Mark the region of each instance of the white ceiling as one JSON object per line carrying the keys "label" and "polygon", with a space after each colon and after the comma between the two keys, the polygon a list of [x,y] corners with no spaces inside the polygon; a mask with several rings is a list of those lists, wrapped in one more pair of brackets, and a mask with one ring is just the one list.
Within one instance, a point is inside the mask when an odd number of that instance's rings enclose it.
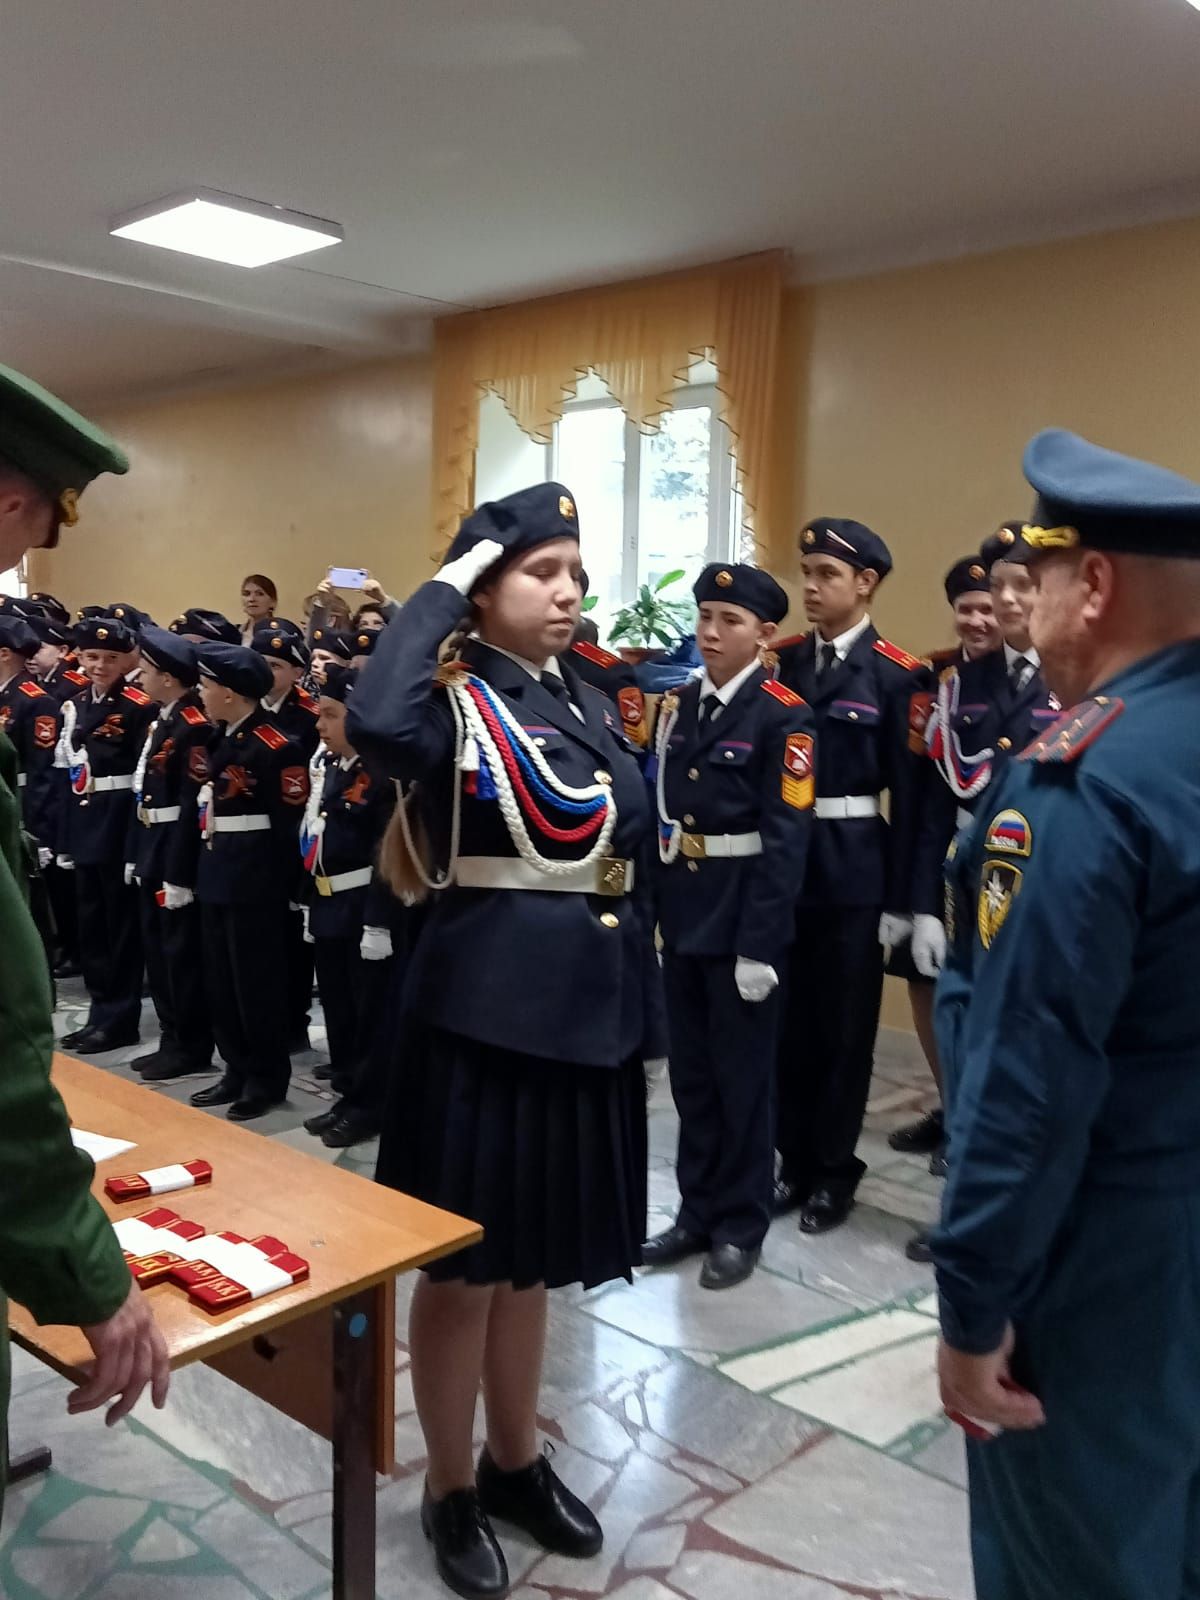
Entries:
{"label": "white ceiling", "polygon": [[[1182,0],[190,0],[0,0],[0,357],[84,402],[418,348],[428,342],[431,314],[784,245],[797,278],[825,277],[1200,210],[1200,14]],[[195,182],[340,221],[347,242],[301,264],[249,271],[192,260],[107,236],[114,215]]]}

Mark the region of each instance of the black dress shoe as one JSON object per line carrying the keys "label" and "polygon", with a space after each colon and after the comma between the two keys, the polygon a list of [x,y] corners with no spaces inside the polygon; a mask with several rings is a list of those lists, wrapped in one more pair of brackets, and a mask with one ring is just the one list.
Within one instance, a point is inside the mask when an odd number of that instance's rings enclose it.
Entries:
{"label": "black dress shoe", "polygon": [[855,1204],[853,1192],[827,1187],[819,1187],[807,1198],[801,1211],[799,1226],[802,1232],[812,1235],[825,1233],[843,1224]]}
{"label": "black dress shoe", "polygon": [[326,1062],[318,1064],[312,1068],[311,1075],[315,1080],[322,1082],[329,1082],[332,1078],[332,1068],[331,1064]]}
{"label": "black dress shoe", "polygon": [[948,1174],[948,1162],[946,1146],[943,1144],[929,1156],[929,1173],[936,1178],[945,1178]]}
{"label": "black dress shoe", "polygon": [[944,1140],[944,1114],[941,1107],[931,1111],[916,1121],[893,1131],[888,1138],[889,1147],[902,1153],[927,1154],[936,1150]]}
{"label": "black dress shoe", "polygon": [[930,1244],[930,1233],[925,1229],[915,1235],[908,1242],[905,1247],[905,1255],[907,1259],[916,1263],[927,1264],[932,1262],[932,1252]]}
{"label": "black dress shoe", "polygon": [[61,1048],[71,1050],[83,1047],[86,1042],[90,1041],[96,1030],[86,1024],[85,1025],[63,1036],[58,1042]]}
{"label": "black dress shoe", "polygon": [[77,961],[64,956],[53,968],[54,979],[65,980],[80,976],[82,970]]}
{"label": "black dress shoe", "polygon": [[239,1099],[240,1089],[228,1076],[222,1075],[216,1082],[190,1095],[190,1104],[197,1107],[213,1107],[232,1104]]}
{"label": "black dress shoe", "polygon": [[505,1559],[475,1489],[454,1490],[435,1502],[426,1483],[420,1514],[422,1531],[433,1546],[438,1575],[452,1591],[466,1600],[499,1600],[509,1592],[509,1575]]}
{"label": "black dress shoe", "polygon": [[345,1148],[375,1138],[381,1131],[378,1117],[367,1111],[357,1108],[347,1108],[339,1113],[335,1119],[321,1134],[322,1142],[329,1148]]}
{"label": "black dress shoe", "polygon": [[661,1232],[645,1242],[642,1248],[642,1265],[650,1267],[656,1267],[674,1264],[692,1255],[704,1252],[710,1247],[707,1238],[692,1233],[677,1224]]}
{"label": "black dress shoe", "polygon": [[801,1205],[805,1197],[805,1191],[797,1184],[781,1177],[774,1182],[772,1194],[772,1215],[776,1217],[787,1215]]}
{"label": "black dress shoe", "polygon": [[159,1061],[163,1053],[161,1049],[156,1049],[137,1057],[128,1063],[129,1068],[139,1074],[144,1074],[147,1069]]}
{"label": "black dress shoe", "polygon": [[334,1125],[340,1115],[340,1102],[331,1107],[303,1121],[303,1129],[310,1134],[319,1136]]}
{"label": "black dress shoe", "polygon": [[600,1523],[584,1502],[564,1485],[550,1465],[549,1455],[553,1447],[548,1444],[545,1452],[526,1467],[510,1472],[500,1471],[484,1447],[476,1473],[480,1503],[487,1514],[517,1525],[547,1551],[581,1559],[595,1555],[604,1543]]}
{"label": "black dress shoe", "polygon": [[278,1099],[263,1095],[255,1095],[237,1099],[230,1105],[226,1114],[229,1121],[242,1122],[257,1119],[284,1103],[283,1099]]}
{"label": "black dress shoe", "polygon": [[712,1249],[706,1257],[699,1275],[699,1284],[702,1289],[721,1290],[736,1286],[751,1276],[758,1262],[760,1254],[759,1249],[744,1249],[728,1242]]}
{"label": "black dress shoe", "polygon": [[204,1062],[190,1061],[185,1058],[164,1053],[142,1071],[143,1082],[154,1082],[167,1081],[181,1077],[211,1071],[211,1061]]}
{"label": "black dress shoe", "polygon": [[98,1054],[135,1045],[141,1040],[138,1030],[111,1031],[98,1028],[87,1030],[86,1038],[76,1043],[75,1048],[86,1054]]}

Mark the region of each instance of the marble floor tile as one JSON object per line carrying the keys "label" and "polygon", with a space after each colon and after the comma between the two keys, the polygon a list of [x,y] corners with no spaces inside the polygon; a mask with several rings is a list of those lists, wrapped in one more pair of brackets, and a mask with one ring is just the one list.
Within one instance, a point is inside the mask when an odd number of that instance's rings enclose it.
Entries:
{"label": "marble floor tile", "polygon": [[559,1415],[557,1420],[565,1441],[578,1449],[606,1463],[617,1463],[634,1448],[635,1440],[627,1428],[593,1402],[587,1401]]}
{"label": "marble floor tile", "polygon": [[926,1195],[910,1186],[875,1178],[869,1174],[859,1187],[857,1198],[859,1206],[871,1207],[905,1219],[919,1226],[928,1226],[937,1220],[940,1210],[940,1195]]}
{"label": "marble floor tile", "polygon": [[302,1548],[298,1542],[276,1527],[272,1521],[231,1498],[212,1508],[191,1525],[190,1534],[200,1544],[214,1550],[247,1581],[274,1600],[298,1600],[327,1578],[327,1570]]}
{"label": "marble floor tile", "polygon": [[645,1577],[638,1577],[629,1580],[611,1591],[611,1600],[678,1600],[672,1591],[656,1580]]}
{"label": "marble floor tile", "polygon": [[[750,1395],[718,1374],[678,1360],[648,1379],[644,1390],[647,1413],[654,1431],[690,1454],[743,1481],[753,1481],[791,1456],[818,1430],[770,1400]],[[679,1470],[690,1470],[683,1462]]]}
{"label": "marble floor tile", "polygon": [[667,1576],[672,1589],[694,1600],[846,1600],[846,1591],[821,1580],[733,1555],[701,1550],[688,1550]]}
{"label": "marble floor tile", "polygon": [[930,1443],[907,1458],[909,1464],[965,1490],[967,1483],[967,1470],[964,1437],[960,1429],[947,1421]]}
{"label": "marble floor tile", "polygon": [[628,1570],[635,1571],[643,1569],[668,1569],[679,1559],[687,1536],[687,1530],[683,1525],[675,1524],[647,1530],[638,1534],[631,1540],[624,1557],[624,1565]]}
{"label": "marble floor tile", "polygon": [[936,1318],[939,1314],[938,1299],[936,1291],[915,1303],[912,1309],[920,1314]]}
{"label": "marble floor tile", "polygon": [[941,1414],[935,1370],[936,1338],[931,1330],[915,1340],[873,1353],[849,1364],[774,1391],[773,1399],[881,1448],[897,1441],[917,1425]]}
{"label": "marble floor tile", "polygon": [[196,1554],[200,1547],[180,1529],[161,1518],[154,1518],[130,1550],[130,1560],[135,1564],[159,1564],[185,1560]]}
{"label": "marble floor tile", "polygon": [[29,1586],[29,1591],[45,1600],[76,1600],[98,1580],[102,1582],[114,1568],[118,1558],[111,1552],[97,1552],[86,1546],[72,1546],[49,1544],[36,1544],[14,1549],[9,1557],[12,1571],[21,1582]]}
{"label": "marble floor tile", "polygon": [[906,1309],[892,1309],[847,1319],[825,1328],[722,1363],[718,1371],[755,1392],[776,1389],[787,1382],[806,1377],[855,1359],[881,1348],[929,1331],[927,1320]]}
{"label": "marble floor tile", "polygon": [[106,1544],[113,1542],[144,1518],[149,1508],[148,1501],[129,1499],[118,1494],[86,1495],[40,1526],[39,1537],[43,1539]]}
{"label": "marble floor tile", "polygon": [[855,1207],[845,1225],[824,1235],[801,1235],[794,1216],[778,1219],[772,1226],[764,1243],[762,1262],[766,1268],[849,1305],[863,1310],[902,1298],[933,1284],[932,1268],[907,1261],[903,1248],[914,1232],[912,1222],[866,1205]]}
{"label": "marble floor tile", "polygon": [[765,1479],[710,1511],[704,1520],[720,1534],[775,1561],[831,1583],[934,1600],[971,1600],[973,1589],[968,1550],[966,1496],[949,1485],[893,1460],[864,1444],[834,1435],[792,1460]]}
{"label": "marble floor tile", "polygon": [[[88,1600],[200,1600],[201,1594],[204,1600],[259,1600],[260,1594],[271,1592],[253,1590],[234,1577],[205,1575],[199,1581],[195,1575],[173,1576],[124,1572],[112,1577],[98,1589],[88,1591]],[[79,1600],[77,1594],[69,1600]]]}

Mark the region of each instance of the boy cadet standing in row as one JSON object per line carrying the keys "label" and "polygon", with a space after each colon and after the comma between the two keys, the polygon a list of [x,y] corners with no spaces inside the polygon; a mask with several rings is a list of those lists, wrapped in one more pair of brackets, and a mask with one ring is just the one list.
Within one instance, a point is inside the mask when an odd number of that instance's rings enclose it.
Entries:
{"label": "boy cadet standing in row", "polygon": [[158,1048],[131,1063],[146,1081],[161,1081],[211,1068],[214,1034],[204,990],[199,908],[193,902],[200,842],[194,803],[195,785],[204,779],[207,743],[215,731],[201,708],[197,692],[198,670],[194,647],[176,635],[151,625],[141,628],[142,683],[158,709],[140,756],[135,781],[135,810],[127,851],[138,886],[147,978],[162,1032]]}
{"label": "boy cadet standing in row", "polygon": [[[911,933],[913,852],[922,767],[923,736],[932,675],[917,659],[881,637],[870,621],[868,604],[893,565],[885,541],[857,521],[820,518],[801,532],[805,608],[814,633],[780,647],[779,679],[812,705],[817,749],[816,820],[791,959],[779,1056],[779,1146],[782,1170],[776,1192],[777,1214],[801,1206],[801,1230],[822,1233],[846,1220],[865,1167],[855,1153],[867,1101],[882,992],[884,948],[898,944]],[[881,794],[889,795],[890,823],[881,816]]]}
{"label": "boy cadet standing in row", "polygon": [[57,831],[56,785],[54,779],[54,755],[57,738],[58,702],[47,693],[30,671],[30,661],[42,645],[36,629],[16,615],[0,615],[0,725],[17,750],[23,821],[26,830],[38,844],[39,857],[51,855]]}
{"label": "boy cadet standing in row", "polygon": [[209,748],[206,774],[195,797],[202,840],[195,891],[201,910],[205,973],[216,1043],[226,1067],[219,1081],[190,1097],[196,1106],[228,1106],[227,1116],[238,1122],[257,1118],[285,1100],[290,1079],[287,1027],[289,905],[295,901],[299,883],[298,826],[309,791],[308,768],[301,751],[284,734],[260,702],[273,685],[270,671],[262,655],[241,646],[214,643],[196,646],[201,698],[207,716],[223,730]]}
{"label": "boy cadet standing in row", "polygon": [[707,1251],[699,1282],[706,1289],[738,1285],[753,1272],[770,1221],[774,1159],[773,1102],[780,977],[791,940],[805,867],[814,795],[812,714],[799,696],[769,676],[760,661],[788,607],[787,595],[769,574],[747,565],[707,566],[694,587],[704,675],[664,698],[656,742],[661,868],[658,886],[672,1091],[680,1117],[677,1174],[682,1199],[676,1223],[643,1246],[644,1264],[662,1265]]}

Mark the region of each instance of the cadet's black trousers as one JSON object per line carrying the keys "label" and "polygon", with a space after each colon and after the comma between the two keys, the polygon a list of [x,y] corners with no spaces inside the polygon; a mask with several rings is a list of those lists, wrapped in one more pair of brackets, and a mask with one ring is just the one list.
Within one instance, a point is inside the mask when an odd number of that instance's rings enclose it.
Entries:
{"label": "cadet's black trousers", "polygon": [[203,1071],[212,1064],[213,1032],[205,990],[200,911],[196,904],[171,911],[158,906],[155,888],[143,882],[139,891],[142,934],[150,992],[161,1027],[161,1052]]}
{"label": "cadet's black trousers", "polygon": [[[336,1095],[362,1111],[381,1113],[387,1052],[376,1047],[379,1034],[386,1032],[388,985],[395,972],[395,957],[373,962],[364,961],[359,953],[360,935],[343,938],[317,938],[309,948],[313,952],[318,989],[324,1013],[331,1069],[331,1086]],[[389,1038],[388,1049],[394,1048]]]}
{"label": "cadet's black trousers", "polygon": [[90,999],[88,1026],[110,1033],[131,1034],[136,1040],[140,1019],[143,964],[136,886],[125,885],[123,861],[93,865],[77,865],[74,870],[80,964]]}
{"label": "cadet's black trousers", "polygon": [[74,873],[51,862],[43,871],[55,927],[58,959],[68,959],[78,962],[77,905]]}
{"label": "cadet's black trousers", "polygon": [[810,1193],[820,1185],[853,1192],[866,1168],[855,1154],[867,1103],[882,994],[884,954],[878,940],[879,908],[824,907],[800,910],[786,983],[778,1055],[778,1143],[783,1177]]}
{"label": "cadet's black trousers", "polygon": [[746,1250],[760,1247],[770,1221],[774,1158],[773,1072],[779,1007],[777,991],[756,1005],[742,1000],[734,984],[734,956],[682,956],[666,950],[662,961],[670,1050],[670,1082],[680,1121],[676,1172],[681,1195],[678,1225],[716,1245],[730,1243]]}
{"label": "cadet's black trousers", "polygon": [[314,957],[313,946],[305,941],[303,917],[299,911],[288,911],[287,920],[288,1045],[301,1044],[305,1040],[309,1023],[314,977]]}
{"label": "cadet's black trousers", "polygon": [[201,905],[201,923],[206,989],[217,1048],[226,1064],[226,1076],[244,1098],[259,1097],[282,1102],[291,1080],[288,1048],[286,902],[265,901],[249,905]]}

